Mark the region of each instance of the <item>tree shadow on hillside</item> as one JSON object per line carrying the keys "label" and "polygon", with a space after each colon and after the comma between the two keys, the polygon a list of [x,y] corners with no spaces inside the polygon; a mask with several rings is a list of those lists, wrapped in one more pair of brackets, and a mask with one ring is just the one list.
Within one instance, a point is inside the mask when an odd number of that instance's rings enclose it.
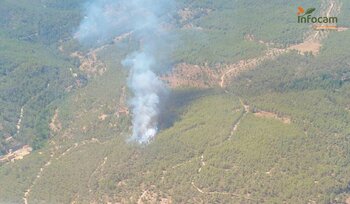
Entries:
{"label": "tree shadow on hillside", "polygon": [[208,89],[178,89],[176,90],[172,90],[172,92],[163,100],[165,101],[161,107],[161,111],[159,115],[159,129],[162,130],[172,127],[175,122],[180,119],[181,116],[187,107],[194,101],[202,97],[210,94],[214,92],[213,91]]}

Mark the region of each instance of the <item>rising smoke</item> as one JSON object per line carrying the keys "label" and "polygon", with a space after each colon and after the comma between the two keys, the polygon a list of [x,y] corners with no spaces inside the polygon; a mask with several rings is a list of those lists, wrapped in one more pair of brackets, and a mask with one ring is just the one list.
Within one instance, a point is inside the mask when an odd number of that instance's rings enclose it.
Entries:
{"label": "rising smoke", "polygon": [[167,90],[164,84],[158,78],[153,70],[159,68],[158,58],[166,53],[164,48],[167,44],[168,34],[166,27],[169,13],[174,10],[174,6],[170,0],[96,0],[86,4],[86,16],[83,20],[75,36],[80,42],[97,45],[105,42],[116,36],[126,33],[131,32],[133,36],[140,44],[139,50],[130,53],[122,63],[126,67],[130,68],[130,75],[128,80],[128,84],[134,95],[130,103],[133,115],[133,134],[131,139],[145,144],[157,134],[159,108],[161,101],[161,97]]}

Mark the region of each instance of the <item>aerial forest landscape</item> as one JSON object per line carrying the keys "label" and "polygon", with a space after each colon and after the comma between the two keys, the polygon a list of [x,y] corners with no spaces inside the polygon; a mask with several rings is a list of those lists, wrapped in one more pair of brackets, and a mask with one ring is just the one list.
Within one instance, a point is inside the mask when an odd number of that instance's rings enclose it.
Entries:
{"label": "aerial forest landscape", "polygon": [[279,0],[34,0],[1,0],[0,5],[0,204],[98,204],[102,203],[173,204],[182,203],[265,204],[350,204],[350,0],[307,0],[301,1]]}

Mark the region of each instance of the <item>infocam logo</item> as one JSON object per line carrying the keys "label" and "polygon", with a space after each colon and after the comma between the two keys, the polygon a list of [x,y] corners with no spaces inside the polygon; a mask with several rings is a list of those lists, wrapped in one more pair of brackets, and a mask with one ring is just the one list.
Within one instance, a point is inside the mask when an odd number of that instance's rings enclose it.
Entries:
{"label": "infocam logo", "polygon": [[334,24],[338,23],[338,18],[336,17],[327,17],[329,16],[323,17],[318,17],[312,16],[312,12],[313,14],[316,9],[314,8],[309,8],[305,10],[303,7],[299,6],[297,16],[298,14],[298,23],[315,23],[324,24],[328,23],[330,24]]}

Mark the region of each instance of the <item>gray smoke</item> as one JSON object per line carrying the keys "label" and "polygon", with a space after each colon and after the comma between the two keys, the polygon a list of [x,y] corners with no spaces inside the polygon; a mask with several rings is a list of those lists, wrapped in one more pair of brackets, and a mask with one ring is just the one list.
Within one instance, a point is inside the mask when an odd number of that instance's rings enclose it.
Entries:
{"label": "gray smoke", "polygon": [[140,46],[139,50],[129,54],[122,63],[125,67],[130,67],[130,75],[128,81],[128,85],[133,92],[134,96],[130,103],[133,115],[133,134],[131,139],[142,143],[146,143],[157,134],[159,108],[161,100],[161,95],[166,92],[166,87],[158,78],[152,70],[159,69],[159,63],[157,59],[164,58],[164,48],[167,44],[168,35],[166,27],[167,21],[167,14],[174,10],[174,6],[170,0],[96,0],[86,4],[86,15],[74,37],[78,39],[82,42],[90,44],[100,44],[105,42],[116,36],[129,32],[132,32],[133,37],[140,42]]}

